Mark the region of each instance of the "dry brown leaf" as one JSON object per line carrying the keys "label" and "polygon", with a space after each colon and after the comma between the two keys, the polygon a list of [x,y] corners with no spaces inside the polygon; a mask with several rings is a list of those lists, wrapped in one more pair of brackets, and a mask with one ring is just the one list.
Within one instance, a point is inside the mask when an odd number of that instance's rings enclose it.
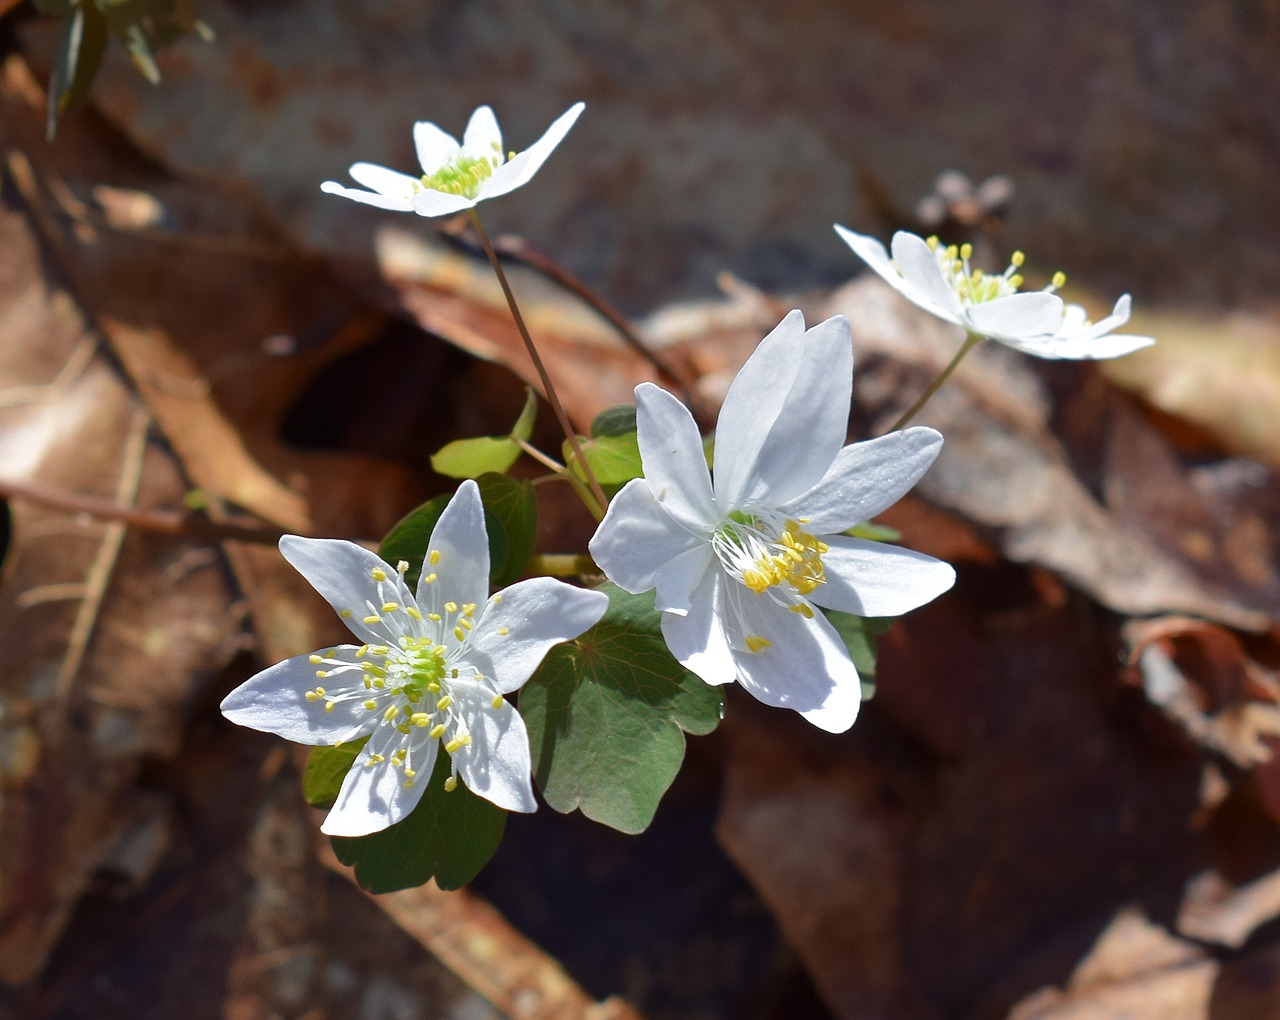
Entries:
{"label": "dry brown leaf", "polygon": [[[0,981],[22,982],[40,968],[90,877],[137,822],[146,805],[132,798],[132,785],[142,758],[170,759],[177,754],[188,705],[236,651],[243,615],[214,550],[18,501],[12,504],[12,541],[0,581],[0,642],[22,653],[13,656],[1,679],[4,772],[0,805]],[[0,212],[0,247],[6,261],[0,301],[0,446],[6,476],[35,479],[130,506],[179,506],[186,484],[170,451],[150,437],[150,416],[102,354],[66,295],[46,286],[35,240],[20,215]]]}
{"label": "dry brown leaf", "polygon": [[[1158,541],[1143,520],[1134,520],[1103,505],[1077,476],[1067,451],[1049,430],[1050,402],[1029,360],[994,343],[978,346],[915,421],[935,427],[947,438],[941,455],[918,487],[922,495],[996,531],[1006,557],[1016,562],[1032,562],[1050,568],[1120,614],[1191,612],[1244,630],[1263,631],[1280,611],[1280,586],[1271,570],[1260,584],[1214,559],[1199,560],[1179,544]],[[959,345],[952,328],[911,307],[878,280],[863,280],[844,288],[821,306],[821,315],[844,313],[852,320],[863,367],[854,373],[858,400],[886,426],[942,366]],[[1194,503],[1198,498],[1188,477],[1183,479],[1181,503]],[[1118,417],[1115,429],[1149,428],[1132,417]],[[1108,412],[1107,395],[1097,394],[1102,403],[1095,414]],[[868,355],[886,355],[889,361],[868,360]]]}
{"label": "dry brown leaf", "polygon": [[1255,313],[1233,312],[1217,314],[1144,310],[1129,324],[1134,332],[1159,337],[1159,343],[1134,355],[1106,363],[1103,372],[1109,379],[1134,392],[1155,407],[1204,429],[1229,451],[1257,459],[1280,470],[1280,431],[1274,426],[1280,419],[1280,317]]}
{"label": "dry brown leaf", "polygon": [[1213,987],[1222,966],[1197,945],[1179,939],[1147,919],[1139,908],[1130,906],[1120,910],[1062,989],[1045,989],[1019,1002],[1009,1014],[1011,1020],[1208,1020]]}
{"label": "dry brown leaf", "polygon": [[1273,760],[1274,740],[1280,737],[1280,686],[1272,675],[1251,659],[1237,636],[1209,622],[1180,617],[1128,622],[1122,631],[1129,646],[1129,660],[1146,698],[1198,745],[1223,756],[1239,768],[1250,769]]}
{"label": "dry brown leaf", "polygon": [[1280,914],[1280,871],[1274,871],[1241,886],[1235,886],[1215,871],[1205,871],[1188,882],[1178,914],[1177,930],[1187,937],[1236,949],[1244,945],[1254,930]]}

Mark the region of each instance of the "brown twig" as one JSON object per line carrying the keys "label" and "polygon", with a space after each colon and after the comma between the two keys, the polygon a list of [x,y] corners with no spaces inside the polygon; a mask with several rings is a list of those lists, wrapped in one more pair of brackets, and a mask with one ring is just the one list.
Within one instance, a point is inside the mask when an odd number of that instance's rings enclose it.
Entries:
{"label": "brown twig", "polygon": [[[635,331],[627,317],[602,295],[569,270],[519,236],[504,233],[493,240],[493,247],[500,257],[529,267],[577,297],[595,311],[613,327],[623,341],[649,364],[659,378],[679,390],[682,398],[692,409],[698,400],[691,386],[671,362],[646,344]],[[450,235],[459,241],[475,247],[481,247],[458,230],[450,230]]]}
{"label": "brown twig", "polygon": [[164,509],[140,509],[94,496],[63,490],[35,481],[0,478],[0,497],[21,499],[73,513],[83,513],[99,520],[119,523],[135,530],[179,536],[197,541],[217,542],[234,540],[274,545],[283,533],[279,528],[251,522],[252,518],[242,517],[224,522],[214,522],[198,512]]}

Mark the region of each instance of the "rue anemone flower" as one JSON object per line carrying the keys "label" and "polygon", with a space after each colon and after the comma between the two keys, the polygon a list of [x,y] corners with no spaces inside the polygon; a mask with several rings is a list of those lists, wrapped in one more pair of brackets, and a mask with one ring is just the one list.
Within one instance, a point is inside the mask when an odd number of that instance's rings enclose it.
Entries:
{"label": "rue anemone flower", "polygon": [[354,163],[349,169],[350,176],[369,191],[347,187],[333,180],[322,183],[321,190],[383,209],[414,212],[425,217],[447,215],[474,207],[478,202],[503,195],[529,182],[574,124],[586,104],[578,102],[557,118],[536,142],[523,152],[504,152],[502,134],[492,109],[486,105],[475,109],[460,141],[426,120],[415,123],[413,130],[414,143],[422,174],[416,177],[367,162]]}
{"label": "rue anemone flower", "polygon": [[367,737],[321,830],[330,835],[359,836],[379,831],[407,816],[421,799],[442,746],[452,766],[444,789],[453,790],[460,779],[470,791],[509,811],[535,811],[528,737],[522,718],[505,697],[523,685],[552,646],[578,636],[597,622],[607,608],[607,596],[543,577],[522,581],[489,597],[489,550],[478,486],[468,479],[451,499],[432,532],[415,592],[406,583],[407,562],[394,567],[352,542],[284,535],[280,552],[337,611],[358,641],[295,657],[265,669],[227,695],[220,708],[229,720],[303,744],[330,745]]}
{"label": "rue anemone flower", "polygon": [[698,429],[688,409],[668,392],[648,382],[636,387],[638,441],[645,475],[628,483],[613,499],[589,549],[610,580],[634,594],[653,589],[666,643],[680,663],[711,685],[737,682],[763,703],[795,710],[819,728],[839,733],[852,725],[860,703],[860,683],[846,647],[821,608],[874,617],[896,616],[931,600],[952,586],[955,573],[947,563],[907,549],[841,534],[890,507],[918,480],[937,455],[943,438],[932,429],[919,427],[844,446],[851,402],[853,356],[849,323],[838,315],[806,331],[802,314],[793,310],[760,344],[732,384],[719,414],[711,473]]}
{"label": "rue anemone flower", "polygon": [[1052,359],[1103,359],[1117,357],[1154,343],[1151,337],[1110,333],[1129,319],[1130,296],[1121,296],[1111,315],[1094,324],[1080,305],[1066,305],[1054,292],[1066,282],[1062,273],[1055,273],[1051,284],[1041,291],[1021,291],[1024,254],[1015,251],[1009,265],[1001,274],[987,273],[970,266],[971,246],[943,246],[934,236],[926,239],[905,231],[895,233],[888,253],[878,239],[856,233],[838,224],[834,230],[867,265],[910,302],[941,319],[963,327],[973,337],[986,337],[1036,357]]}

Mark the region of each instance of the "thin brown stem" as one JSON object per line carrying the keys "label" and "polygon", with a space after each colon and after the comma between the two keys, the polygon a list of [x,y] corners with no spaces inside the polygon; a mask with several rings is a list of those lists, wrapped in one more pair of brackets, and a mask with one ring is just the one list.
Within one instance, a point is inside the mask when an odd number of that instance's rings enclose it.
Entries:
{"label": "thin brown stem", "polygon": [[510,438],[528,455],[550,470],[559,474],[565,471],[566,467],[553,459],[528,442],[514,435]]}
{"label": "thin brown stem", "polygon": [[199,514],[165,509],[139,509],[102,498],[64,490],[33,481],[0,478],[0,498],[17,498],[73,513],[83,513],[98,520],[121,523],[136,530],[210,541],[234,540],[270,544],[277,543],[282,533],[276,528],[235,522],[217,523]]}
{"label": "thin brown stem", "polygon": [[969,351],[983,339],[981,335],[970,333],[957,353],[917,400],[911,406],[886,432],[901,431],[915,416],[940,388]]}
{"label": "thin brown stem", "polygon": [[554,412],[575,456],[585,475],[596,504],[593,508],[588,501],[588,507],[598,519],[602,519],[609,503],[583,452],[576,433],[570,422],[529,332],[501,264],[473,206],[468,213],[472,225],[496,274],[514,320],[542,384],[544,393]]}
{"label": "thin brown stem", "polygon": [[667,359],[649,347],[637,334],[625,315],[599,293],[586,284],[583,280],[520,237],[505,234],[494,241],[495,249],[500,255],[529,266],[574,295],[594,310],[611,325],[623,341],[650,364],[658,376],[679,390],[684,401],[690,407],[694,406],[696,398],[689,385]]}

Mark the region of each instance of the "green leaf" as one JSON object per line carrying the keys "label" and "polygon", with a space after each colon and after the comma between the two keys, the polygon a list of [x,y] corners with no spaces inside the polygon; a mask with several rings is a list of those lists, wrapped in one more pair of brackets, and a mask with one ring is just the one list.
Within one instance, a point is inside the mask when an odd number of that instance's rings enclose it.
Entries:
{"label": "green leaf", "polygon": [[600,412],[593,420],[590,427],[590,434],[593,439],[608,436],[618,436],[637,432],[637,410],[635,404],[624,404],[610,407]]}
{"label": "green leaf", "polygon": [[[579,437],[583,455],[602,486],[611,485],[618,486],[643,475],[643,468],[639,452],[637,433],[633,432],[590,438]],[[566,462],[585,481],[585,476],[577,462],[572,449],[567,441],[563,445],[563,451]]]}
{"label": "green leaf", "polygon": [[450,774],[449,756],[441,749],[422,800],[408,817],[380,832],[360,837],[332,837],[331,841],[338,860],[354,869],[359,884],[370,892],[383,893],[423,885],[434,877],[439,889],[457,889],[470,881],[493,855],[501,841],[508,812],[473,794],[460,782],[452,792],[444,791],[444,781]]}
{"label": "green leaf", "polygon": [[343,781],[357,755],[367,741],[367,737],[339,744],[313,747],[309,753],[302,777],[303,798],[314,807],[328,809],[335,803]]}
{"label": "green leaf", "polygon": [[[493,588],[502,588],[520,578],[533,550],[537,528],[537,504],[532,485],[498,473],[487,473],[476,479],[484,508],[490,548],[490,581]],[[452,495],[442,494],[417,507],[399,521],[383,539],[377,553],[393,567],[402,559],[410,565],[405,580],[411,589],[416,586],[432,531]]]}
{"label": "green leaf", "polygon": [[876,667],[876,639],[888,631],[896,618],[864,618],[834,610],[822,610],[844,642],[859,675],[862,687],[862,698],[867,701],[874,696]]}
{"label": "green leaf", "polygon": [[531,483],[491,472],[476,479],[484,506],[490,542],[490,568],[491,584],[495,589],[507,586],[522,576],[534,548],[537,530],[537,502]]}
{"label": "green leaf", "polygon": [[522,451],[517,439],[527,442],[530,438],[536,417],[537,399],[534,390],[527,388],[525,404],[509,435],[504,437],[480,437],[457,440],[447,444],[431,457],[432,468],[439,474],[455,478],[475,478],[487,472],[506,473],[519,457]]}
{"label": "green leaf", "polygon": [[901,532],[886,526],[867,521],[863,522],[844,532],[847,536],[875,541],[895,543],[901,541]]}
{"label": "green leaf", "polygon": [[101,62],[108,38],[107,23],[101,12],[91,4],[85,3],[74,10],[66,20],[52,71],[47,105],[46,136],[51,140],[55,134],[59,115],[80,105],[86,99],[91,84]]}
{"label": "green leaf", "polygon": [[411,590],[416,587],[432,530],[451,498],[451,494],[442,494],[422,504],[407,514],[395,524],[383,539],[377,552],[392,567],[402,560],[410,564],[405,579]]}
{"label": "green leaf", "polygon": [[609,583],[600,588],[610,596],[609,608],[600,622],[576,641],[555,647],[519,694],[519,708],[530,736],[534,775],[549,806],[563,814],[579,808],[587,817],[626,833],[640,833],[651,823],[661,798],[677,774],[685,754],[685,733],[706,734],[718,725],[724,708],[721,692],[687,671],[670,654],[660,632],[660,615],[653,608],[652,594],[631,595]]}
{"label": "green leaf", "polygon": [[513,438],[517,438],[526,442],[531,438],[537,411],[537,396],[532,388],[526,386],[526,400],[523,408],[514,425],[510,434]]}
{"label": "green leaf", "polygon": [[432,468],[439,474],[453,478],[474,478],[489,472],[504,473],[510,469],[522,452],[518,444],[509,437],[476,437],[457,440],[448,443],[430,458]]}

